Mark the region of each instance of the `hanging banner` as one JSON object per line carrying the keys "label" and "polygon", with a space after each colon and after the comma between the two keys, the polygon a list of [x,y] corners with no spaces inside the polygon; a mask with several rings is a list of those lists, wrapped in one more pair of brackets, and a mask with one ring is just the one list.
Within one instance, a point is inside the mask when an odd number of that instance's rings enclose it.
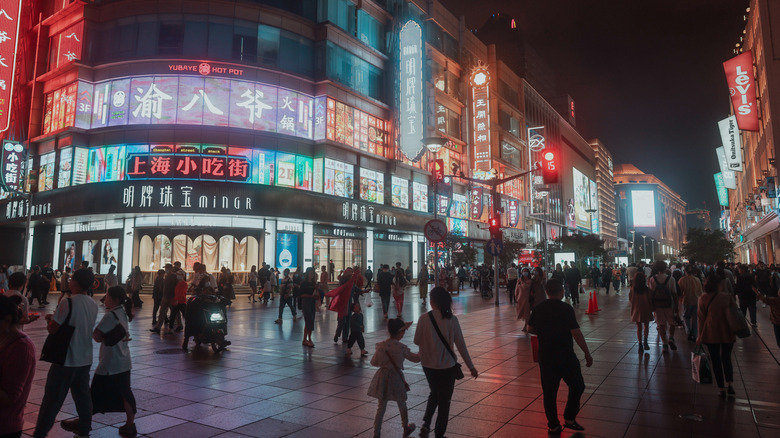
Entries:
{"label": "hanging banner", "polygon": [[767,189],[767,197],[770,198],[777,198],[776,181],[775,176],[768,176],[765,178],[765,182]]}
{"label": "hanging banner", "polygon": [[742,149],[740,133],[737,124],[737,118],[733,115],[718,122],[720,132],[725,153],[725,157],[728,169],[737,172],[743,171]]}
{"label": "hanging banner", "polygon": [[732,104],[739,128],[740,130],[755,131],[759,131],[758,109],[755,86],[752,52],[747,51],[723,63],[730,95],[732,99]]}
{"label": "hanging banner", "polygon": [[481,218],[483,210],[483,187],[473,187],[470,191],[470,216],[472,220],[478,220]]}
{"label": "hanging banner", "polygon": [[720,206],[724,207],[728,207],[729,204],[728,199],[728,192],[724,185],[723,177],[722,173],[715,173],[714,176],[716,188]]}
{"label": "hanging banner", "polygon": [[488,172],[491,168],[490,114],[489,103],[489,72],[486,67],[480,66],[471,74],[472,98],[473,130],[474,134],[474,170]]}
{"label": "hanging banner", "polygon": [[3,188],[8,192],[15,192],[20,190],[20,181],[22,177],[22,173],[24,166],[24,148],[22,144],[4,140],[2,150],[2,180]]}
{"label": "hanging banner", "polygon": [[716,148],[716,152],[720,169],[724,179],[724,185],[726,189],[736,190],[736,175],[734,171],[728,169],[728,165],[726,161],[725,152],[725,147]]}
{"label": "hanging banner", "polygon": [[15,68],[20,19],[20,13],[22,0],[3,1],[0,17],[0,132],[4,132],[9,128],[10,120],[10,114],[14,84]]}
{"label": "hanging banner", "polygon": [[516,200],[510,200],[508,204],[509,210],[509,225],[511,229],[517,226],[519,220],[519,216],[518,201]]}
{"label": "hanging banner", "polygon": [[424,133],[423,82],[423,44],[421,27],[415,20],[409,20],[403,26],[399,34],[400,85],[399,90],[399,149],[408,159],[414,162],[420,159],[425,147],[422,142]]}

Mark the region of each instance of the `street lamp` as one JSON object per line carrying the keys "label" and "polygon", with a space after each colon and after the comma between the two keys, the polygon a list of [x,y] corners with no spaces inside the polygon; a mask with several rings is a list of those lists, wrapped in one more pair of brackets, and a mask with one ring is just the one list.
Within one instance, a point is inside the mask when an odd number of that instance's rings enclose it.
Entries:
{"label": "street lamp", "polygon": [[[428,151],[434,155],[434,159],[436,159],[438,153],[447,142],[447,139],[440,137],[425,137],[422,141]],[[439,276],[438,253],[438,243],[434,242],[429,242],[433,244],[434,250],[434,285],[439,287]],[[434,218],[438,218],[438,211],[439,207],[438,200],[438,181],[434,178],[433,186],[434,192]]]}
{"label": "street lamp", "polygon": [[647,258],[646,249],[646,240],[647,236],[643,234],[642,239],[643,237],[643,258]]}
{"label": "street lamp", "polygon": [[632,238],[631,245],[632,263],[636,264],[635,255],[635,235],[636,231],[634,230],[629,230],[630,233]]}

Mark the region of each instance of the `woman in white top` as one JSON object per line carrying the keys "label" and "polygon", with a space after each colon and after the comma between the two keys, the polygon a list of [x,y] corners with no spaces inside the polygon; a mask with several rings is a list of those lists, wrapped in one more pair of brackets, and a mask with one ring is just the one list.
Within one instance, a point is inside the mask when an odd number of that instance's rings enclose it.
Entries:
{"label": "woman in white top", "polygon": [[[459,366],[453,350],[453,345],[457,346],[459,352],[474,378],[478,378],[478,373],[472,362],[466,346],[458,320],[452,313],[452,300],[447,290],[440,286],[436,286],[430,293],[431,306],[433,310],[422,316],[418,321],[414,338],[414,343],[418,345],[421,362],[430,390],[420,435],[421,438],[427,438],[430,431],[430,425],[434,413],[438,407],[438,414],[435,426],[435,437],[443,437],[447,430],[449,412],[456,376]],[[447,341],[446,346],[442,341],[442,337]],[[437,332],[436,327],[441,331],[441,336]]]}

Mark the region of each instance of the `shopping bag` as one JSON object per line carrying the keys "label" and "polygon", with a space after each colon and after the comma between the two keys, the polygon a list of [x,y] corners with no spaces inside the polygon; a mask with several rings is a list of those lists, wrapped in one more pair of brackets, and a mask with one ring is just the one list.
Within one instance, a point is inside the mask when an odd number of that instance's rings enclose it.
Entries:
{"label": "shopping bag", "polygon": [[373,305],[373,301],[369,292],[369,294],[366,295],[365,303],[366,307],[372,307]]}
{"label": "shopping bag", "polygon": [[695,382],[702,384],[711,384],[713,380],[712,374],[708,359],[701,346],[697,346],[691,354],[692,373],[692,377]]}
{"label": "shopping bag", "polygon": [[539,362],[539,353],[538,351],[539,347],[538,342],[538,338],[536,335],[532,335],[531,338],[531,342],[532,352],[533,362]]}

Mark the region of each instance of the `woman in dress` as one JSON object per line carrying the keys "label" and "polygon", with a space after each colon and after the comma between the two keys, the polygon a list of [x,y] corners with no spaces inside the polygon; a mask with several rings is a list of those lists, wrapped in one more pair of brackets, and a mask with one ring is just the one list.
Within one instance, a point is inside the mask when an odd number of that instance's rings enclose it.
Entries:
{"label": "woman in dress", "polygon": [[[430,389],[420,434],[420,438],[428,438],[433,415],[438,408],[438,413],[435,425],[435,437],[441,437],[445,436],[456,377],[456,369],[460,366],[454,354],[454,346],[457,346],[458,351],[474,378],[478,378],[478,372],[472,363],[458,319],[452,314],[452,298],[445,288],[437,286],[430,293],[431,304],[432,310],[421,316],[418,321],[414,338],[414,343],[419,346],[419,352],[424,373]],[[442,340],[442,336],[446,342],[446,346]]]}
{"label": "woman in dress", "polygon": [[418,276],[418,286],[421,300],[424,307],[427,303],[428,291],[428,286],[429,274],[427,264],[423,263]]}
{"label": "woman in dress", "polygon": [[649,322],[653,320],[651,300],[650,299],[650,291],[648,287],[645,275],[642,271],[638,271],[634,278],[629,295],[629,299],[631,307],[631,321],[637,324],[638,353],[642,353],[645,350],[649,350],[648,338]]}
{"label": "woman in dress", "polygon": [[143,303],[140,298],[140,293],[143,283],[143,275],[140,266],[136,266],[131,273],[128,282],[130,283],[131,293],[132,293],[131,300],[134,306],[134,307],[141,308]]}
{"label": "woman in dress", "polygon": [[256,265],[252,265],[250,271],[248,275],[248,282],[251,289],[251,294],[248,298],[251,303],[255,303],[257,299],[255,299],[258,287],[258,276],[257,269]]}
{"label": "woman in dress", "polygon": [[517,319],[524,319],[524,324],[522,331],[527,332],[527,322],[530,316],[531,305],[530,301],[531,295],[531,287],[533,282],[529,268],[523,268],[516,285],[515,291]]}
{"label": "woman in dress", "polygon": [[304,275],[304,278],[300,285],[300,290],[301,307],[304,319],[304,337],[302,343],[303,346],[314,347],[311,337],[313,332],[316,307],[316,302],[320,297],[317,287],[318,282],[316,270],[312,267],[308,267]]}

